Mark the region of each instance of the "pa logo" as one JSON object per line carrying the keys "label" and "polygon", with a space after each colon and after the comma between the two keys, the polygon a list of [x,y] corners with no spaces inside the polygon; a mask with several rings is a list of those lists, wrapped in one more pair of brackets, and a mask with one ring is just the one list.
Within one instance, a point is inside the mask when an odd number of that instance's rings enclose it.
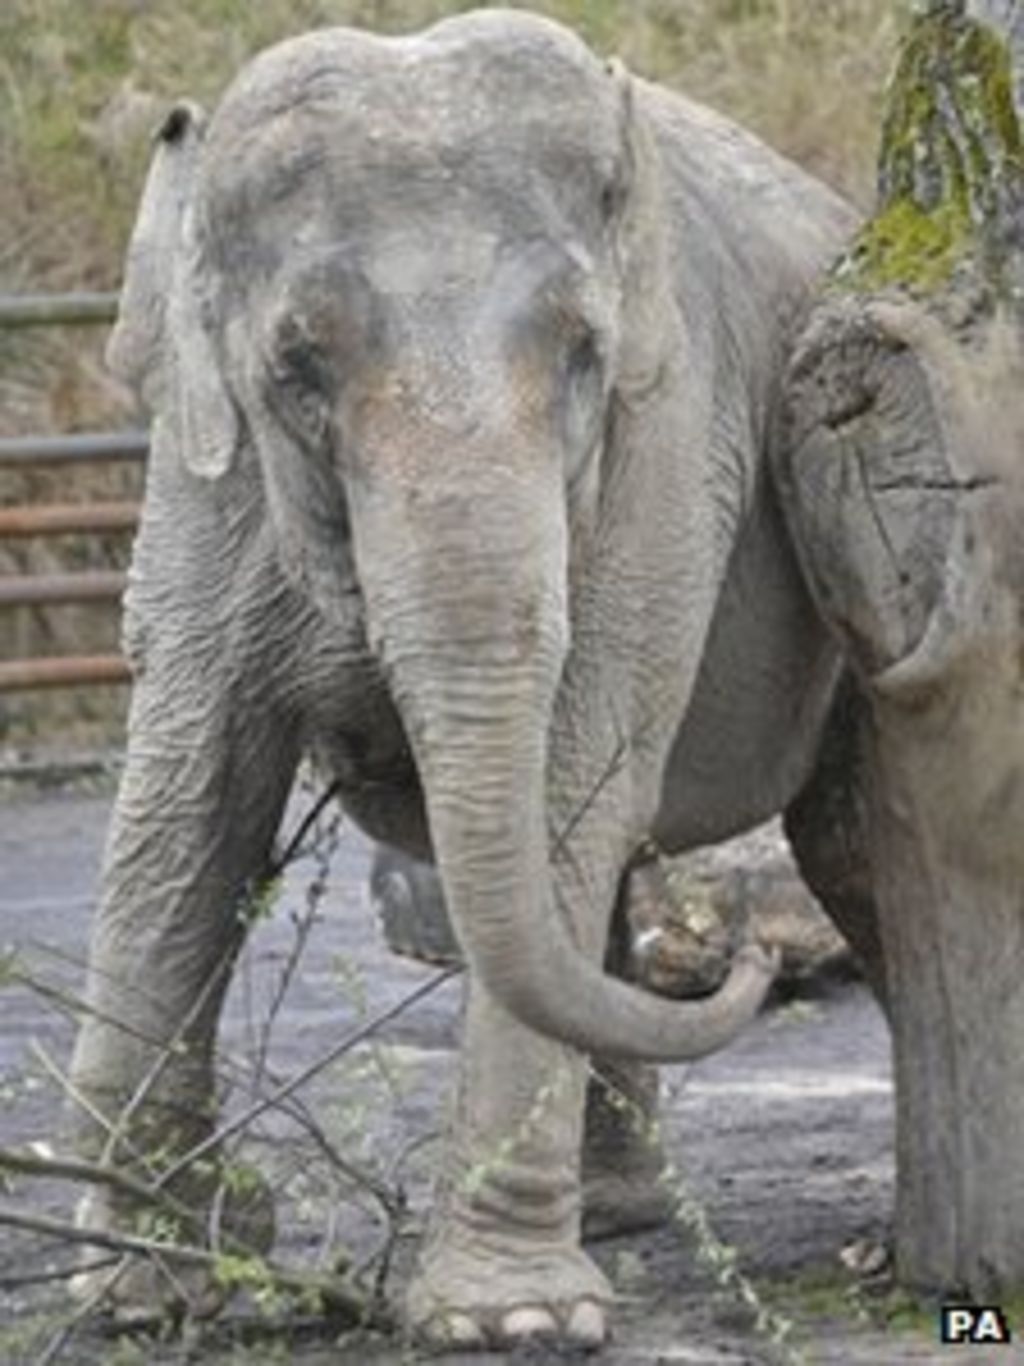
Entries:
{"label": "pa logo", "polygon": [[942,1342],[948,1344],[1010,1344],[1012,1339],[1006,1316],[1002,1310],[995,1306],[967,1305],[942,1306],[940,1324]]}

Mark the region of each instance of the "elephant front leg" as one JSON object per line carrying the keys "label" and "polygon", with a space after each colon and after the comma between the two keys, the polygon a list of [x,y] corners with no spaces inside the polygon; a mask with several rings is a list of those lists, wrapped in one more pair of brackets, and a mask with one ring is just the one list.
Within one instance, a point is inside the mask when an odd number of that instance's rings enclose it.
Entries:
{"label": "elephant front leg", "polygon": [[[239,689],[216,691],[194,679],[198,693],[187,700],[149,673],[135,693],[126,765],[108,837],[101,901],[92,934],[86,1013],[71,1065],[78,1145],[88,1156],[122,1167],[145,1182],[161,1181],[192,1147],[212,1133],[216,1122],[214,1044],[221,1005],[246,927],[246,892],[265,867],[294,771],[295,754],[286,730],[259,699]],[[145,1262],[122,1269],[107,1297],[127,1315],[141,1317],[180,1307],[199,1312],[216,1307],[213,1287],[176,1272],[172,1282]],[[206,1238],[206,1210],[219,1183],[219,1163],[211,1153],[206,1162],[186,1167],[165,1185],[174,1202],[195,1212],[175,1233],[193,1243]],[[149,1210],[99,1187],[78,1210],[82,1227],[138,1231]],[[251,1202],[244,1232],[264,1243],[272,1236],[270,1209]],[[100,1285],[96,1276],[79,1278],[77,1293],[92,1294]]]}
{"label": "elephant front leg", "polygon": [[613,1296],[608,1282],[579,1246],[580,1216],[579,1158],[588,1067],[585,1057],[518,1024],[476,982],[470,984],[451,1143],[433,1222],[407,1304],[413,1331],[435,1348],[501,1347],[538,1336],[555,1337],[582,1345],[598,1345],[605,1336],[605,1311]]}
{"label": "elephant front leg", "polygon": [[[594,1107],[585,1103],[592,1067],[586,1055],[520,1024],[471,975],[449,1151],[432,1223],[408,1299],[408,1318],[415,1333],[436,1348],[503,1347],[536,1338],[554,1339],[570,1347],[593,1348],[604,1341],[613,1292],[608,1280],[580,1246],[583,1197],[581,1165],[585,1123],[595,1119]],[[564,916],[583,954],[614,972],[623,972],[630,947],[608,936],[622,874],[636,840],[629,829],[643,826],[657,795],[652,789],[639,819],[629,819],[629,804],[639,789],[624,769],[599,790],[591,772],[577,773],[569,761],[561,771],[549,808],[550,829],[571,832],[552,843],[550,914]],[[632,1082],[625,1088],[642,1110],[652,1096],[638,1092]],[[622,1126],[602,1137],[622,1154]],[[610,1078],[618,1069],[600,1062],[597,1069]],[[643,1072],[657,1080],[653,1069],[631,1068],[632,1078]],[[596,1133],[587,1132],[586,1144],[602,1144]]]}

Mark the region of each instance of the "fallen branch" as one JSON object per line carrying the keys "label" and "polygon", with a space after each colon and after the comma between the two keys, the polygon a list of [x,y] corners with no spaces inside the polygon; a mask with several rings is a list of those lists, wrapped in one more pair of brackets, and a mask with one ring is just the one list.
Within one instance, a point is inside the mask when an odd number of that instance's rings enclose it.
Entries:
{"label": "fallen branch", "polygon": [[75,1309],[69,1318],[52,1338],[35,1362],[33,1366],[51,1366],[63,1352],[79,1329],[94,1313],[112,1291],[125,1272],[129,1263],[127,1256],[114,1257],[115,1264],[108,1275],[86,1300]]}
{"label": "fallen branch", "polygon": [[18,1151],[0,1146],[0,1170],[30,1176],[77,1181],[106,1186],[146,1203],[163,1203],[166,1193],[154,1190],[148,1184],[133,1177],[123,1170],[71,1157],[45,1157],[35,1153]]}
{"label": "fallen branch", "polygon": [[403,1014],[408,1008],[434,991],[447,980],[462,971],[461,964],[444,968],[392,1006],[379,1012],[368,1021],[347,1035],[324,1054],[264,1097],[231,1119],[169,1166],[159,1179],[158,1185],[165,1185],[187,1168],[220,1146],[227,1138],[248,1127],[253,1121],[274,1108],[353,1048],[373,1035],[380,1027]]}
{"label": "fallen branch", "polygon": [[[0,1225],[26,1232],[63,1241],[104,1248],[118,1253],[165,1259],[179,1264],[206,1268],[216,1277],[223,1267],[223,1258],[207,1250],[192,1246],[161,1241],[123,1232],[94,1228],[80,1228],[69,1222],[33,1214],[5,1205],[0,1205]],[[352,1286],[336,1278],[285,1269],[264,1260],[261,1273],[277,1290],[306,1299],[317,1297],[324,1309],[375,1327],[391,1327],[391,1320],[384,1307],[372,1303]]]}
{"label": "fallen branch", "polygon": [[7,1293],[30,1287],[64,1281],[68,1281],[80,1275],[86,1275],[116,1266],[121,1260],[120,1255],[113,1254],[87,1262],[75,1262],[67,1266],[45,1272],[21,1274],[10,1276],[0,1276],[0,1291]]}

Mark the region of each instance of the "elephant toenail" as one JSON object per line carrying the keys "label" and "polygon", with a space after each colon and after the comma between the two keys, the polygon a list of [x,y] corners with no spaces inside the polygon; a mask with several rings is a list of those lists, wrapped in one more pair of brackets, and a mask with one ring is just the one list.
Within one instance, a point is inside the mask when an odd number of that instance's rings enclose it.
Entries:
{"label": "elephant toenail", "polygon": [[480,1326],[471,1316],[456,1311],[434,1320],[430,1327],[429,1335],[437,1346],[462,1349],[478,1348],[484,1345],[484,1334]]}
{"label": "elephant toenail", "polygon": [[119,1328],[136,1330],[156,1326],[162,1321],[161,1308],[157,1305],[116,1302],[112,1305],[111,1314],[113,1321]]}
{"label": "elephant toenail", "polygon": [[593,1300],[582,1300],[574,1308],[570,1316],[567,1329],[569,1338],[574,1342],[582,1346],[599,1346],[604,1342],[606,1334],[605,1315],[603,1308]]}
{"label": "elephant toenail", "polygon": [[513,1342],[548,1335],[554,1335],[557,1331],[557,1324],[555,1318],[548,1310],[538,1307],[521,1307],[508,1312],[502,1320],[502,1334],[505,1341]]}

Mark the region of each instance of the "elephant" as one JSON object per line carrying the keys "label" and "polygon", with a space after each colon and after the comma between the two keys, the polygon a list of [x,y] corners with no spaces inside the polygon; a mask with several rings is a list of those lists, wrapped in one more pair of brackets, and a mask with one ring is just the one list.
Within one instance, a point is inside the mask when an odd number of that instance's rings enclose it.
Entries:
{"label": "elephant", "polygon": [[[110,828],[72,1085],[94,1115],[122,1116],[123,1163],[158,1137],[162,1154],[181,1152],[214,1129],[212,1058],[218,1011],[245,930],[237,906],[266,868],[298,762],[311,755],[353,820],[372,837],[436,864],[469,977],[457,1093],[433,1219],[406,1302],[411,1329],[437,1349],[501,1347],[540,1335],[589,1346],[605,1340],[612,1289],[580,1244],[580,1154],[588,1055],[618,1065],[694,1058],[725,1045],[762,1005],[776,962],[755,943],[740,948],[721,990],[700,1001],[667,1001],[604,969],[619,889],[651,838],[670,852],[721,839],[781,811],[810,779],[843,660],[801,577],[771,474],[772,417],[788,350],[819,273],[857,221],[844,200],[724,118],[601,59],[564,27],[526,12],[466,13],[401,39],[327,28],[276,45],[245,66],[210,117],[188,103],[174,108],[159,133],[132,240],[109,363],[152,410],[151,463],[125,603],[124,646],[134,674],[126,760]],[[145,1266],[123,1275],[111,1293],[127,1307],[163,1293]],[[90,1226],[118,1225],[132,1215],[122,1196],[104,1192],[80,1216]],[[103,1140],[87,1120],[78,1140],[87,1152]]]}

